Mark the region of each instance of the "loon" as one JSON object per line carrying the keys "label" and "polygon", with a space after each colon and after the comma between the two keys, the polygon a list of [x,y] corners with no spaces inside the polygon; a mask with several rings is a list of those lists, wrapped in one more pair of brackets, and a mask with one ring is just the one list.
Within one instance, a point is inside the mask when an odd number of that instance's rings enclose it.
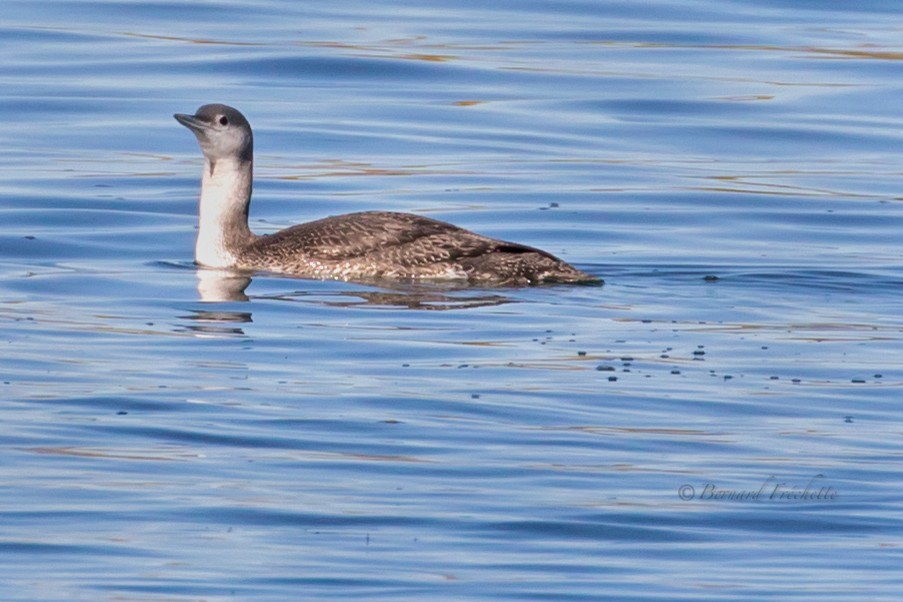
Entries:
{"label": "loon", "polygon": [[268,235],[257,235],[250,230],[248,220],[252,189],[253,155],[253,134],[248,120],[237,109],[221,104],[205,104],[192,115],[175,113],[174,118],[194,133],[205,158],[199,205],[199,226],[195,250],[195,263],[208,268],[262,271],[305,278],[371,281],[384,279],[458,281],[473,285],[496,286],[521,286],[549,283],[601,284],[601,280],[577,269],[545,251],[525,245],[490,238],[445,222],[409,213],[381,211],[365,211],[329,217],[293,226]]}

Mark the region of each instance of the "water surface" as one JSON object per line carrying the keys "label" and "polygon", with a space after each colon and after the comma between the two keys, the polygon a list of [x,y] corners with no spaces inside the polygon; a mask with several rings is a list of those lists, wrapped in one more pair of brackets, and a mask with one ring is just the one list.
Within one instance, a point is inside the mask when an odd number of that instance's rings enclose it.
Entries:
{"label": "water surface", "polygon": [[[0,465],[0,596],[5,600],[278,600],[366,598],[377,600],[898,600],[901,594],[901,338],[901,49],[895,3],[874,1],[840,5],[772,0],[629,3],[605,2],[284,2],[239,3],[13,2],[4,4],[0,104],[0,322],[3,461]],[[260,275],[241,282],[192,266],[200,158],[194,139],[170,117],[209,101],[239,106],[255,127],[257,165],[252,227],[260,233],[331,214],[372,209],[412,211],[548,250],[607,281],[605,286],[462,290],[299,280]]]}

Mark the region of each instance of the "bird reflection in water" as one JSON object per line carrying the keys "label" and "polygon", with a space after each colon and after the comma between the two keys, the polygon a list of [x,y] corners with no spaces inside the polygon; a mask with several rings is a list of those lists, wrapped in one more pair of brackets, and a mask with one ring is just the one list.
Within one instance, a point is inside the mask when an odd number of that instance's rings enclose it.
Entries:
{"label": "bird reflection in water", "polygon": [[[333,307],[365,306],[425,310],[444,310],[496,306],[514,302],[512,298],[498,292],[479,291],[466,287],[454,287],[448,284],[436,283],[407,283],[393,282],[373,283],[380,286],[380,290],[304,290],[272,295],[260,295],[253,298],[311,302]],[[198,290],[202,301],[213,303],[250,301],[251,297],[245,292],[252,281],[251,275],[239,272],[201,268],[197,270]],[[231,315],[244,316],[246,312],[212,311],[201,312],[211,321],[220,322],[227,321],[250,322],[250,313],[238,320],[228,320]]]}

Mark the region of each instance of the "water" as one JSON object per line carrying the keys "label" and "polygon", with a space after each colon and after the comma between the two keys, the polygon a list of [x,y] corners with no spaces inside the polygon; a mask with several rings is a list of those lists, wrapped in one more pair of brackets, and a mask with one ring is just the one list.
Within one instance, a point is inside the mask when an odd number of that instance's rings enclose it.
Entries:
{"label": "water", "polygon": [[[0,323],[3,460],[0,464],[0,597],[4,600],[602,600],[898,600],[901,594],[901,341],[901,49],[896,2],[823,3],[758,0],[723,2],[304,2],[29,2],[10,0],[0,21],[0,160]],[[256,276],[251,282],[229,281],[191,265],[200,157],[192,136],[170,117],[214,100],[239,106],[255,126],[257,159],[253,228],[262,232],[330,214],[373,208],[412,211],[543,248],[606,280],[606,286],[487,290],[389,287]]]}

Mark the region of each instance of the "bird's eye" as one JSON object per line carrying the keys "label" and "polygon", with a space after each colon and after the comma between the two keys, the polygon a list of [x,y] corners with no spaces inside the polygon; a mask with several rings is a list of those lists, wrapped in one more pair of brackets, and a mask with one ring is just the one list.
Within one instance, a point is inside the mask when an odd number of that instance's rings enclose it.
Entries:
{"label": "bird's eye", "polygon": [[223,126],[224,126],[228,125],[229,122],[227,117],[225,116],[220,116],[218,122]]}

